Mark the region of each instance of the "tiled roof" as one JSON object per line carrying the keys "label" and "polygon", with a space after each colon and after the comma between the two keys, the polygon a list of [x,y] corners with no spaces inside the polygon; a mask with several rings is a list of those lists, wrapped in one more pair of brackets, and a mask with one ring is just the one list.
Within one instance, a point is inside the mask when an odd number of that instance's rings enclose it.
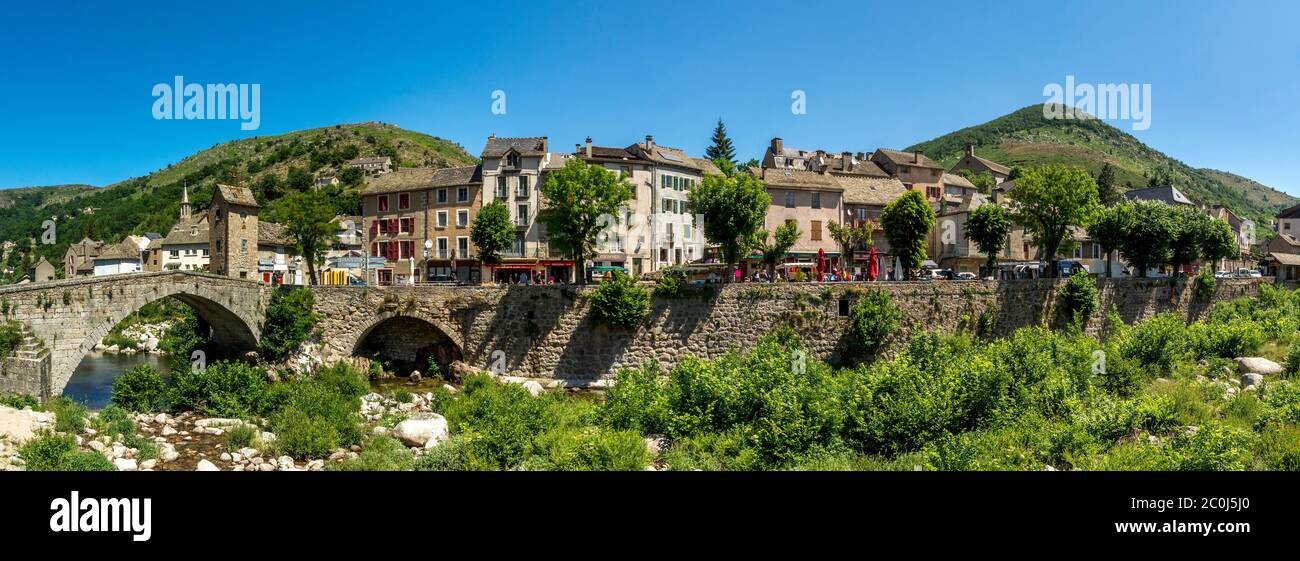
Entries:
{"label": "tiled roof", "polygon": [[448,168],[407,168],[383,175],[368,184],[362,194],[386,193],[475,184],[482,184],[482,175],[481,166],[461,166]]}
{"label": "tiled roof", "polygon": [[93,259],[97,261],[104,260],[137,259],[141,259],[140,250],[135,246],[127,242],[123,242],[105,248],[99,255]]}
{"label": "tiled roof", "polygon": [[964,177],[956,174],[944,173],[942,179],[944,184],[969,189],[974,189],[977,187]]}
{"label": "tiled roof", "polygon": [[876,163],[866,159],[861,159],[850,157],[849,169],[845,171],[843,163],[844,158],[842,155],[832,156],[828,155],[826,158],[825,167],[828,172],[839,175],[862,175],[876,177],[889,177],[889,174],[879,167]]}
{"label": "tiled roof", "polygon": [[842,187],[833,175],[826,174],[804,170],[777,168],[761,169],[752,166],[748,172],[764,180],[769,187],[838,191],[844,191]]}
{"label": "tiled roof", "polygon": [[840,176],[835,179],[844,189],[843,199],[845,204],[854,204],[884,206],[899,198],[909,190],[897,179],[890,177],[883,178],[862,176]]}
{"label": "tiled roof", "polygon": [[508,151],[512,149],[524,156],[537,156],[544,155],[547,151],[547,137],[500,138],[493,136],[488,138],[487,142],[481,154],[481,158],[495,158],[503,156]]}
{"label": "tiled roof", "polygon": [[243,187],[218,184],[217,186],[219,193],[224,200],[233,205],[257,207],[258,205],[252,192],[247,188]]}
{"label": "tiled roof", "polygon": [[259,220],[258,225],[258,244],[273,245],[292,245],[292,241],[284,232],[284,226],[277,223],[263,220]]}
{"label": "tiled roof", "polygon": [[706,158],[692,158],[704,174],[709,175],[723,175],[722,171],[710,160]]}
{"label": "tiled roof", "polygon": [[876,153],[897,165],[906,165],[936,169],[942,169],[944,168],[922,153],[910,152],[906,152],[883,148],[879,148]]}
{"label": "tiled roof", "polygon": [[186,223],[178,223],[169,231],[167,236],[161,240],[151,242],[150,247],[161,247],[171,245],[194,244],[205,244],[209,242],[209,228],[206,214],[202,214]]}
{"label": "tiled roof", "polygon": [[1300,204],[1299,204],[1283,210],[1278,214],[1277,218],[1281,219],[1300,218]]}
{"label": "tiled roof", "polygon": [[1196,205],[1193,201],[1173,186],[1160,186],[1147,188],[1131,190],[1123,194],[1129,200],[1146,200],[1163,202],[1169,204],[1177,204]]}
{"label": "tiled roof", "polygon": [[347,165],[380,164],[391,164],[391,157],[385,156],[376,156],[374,157],[362,157],[351,160],[347,162]]}

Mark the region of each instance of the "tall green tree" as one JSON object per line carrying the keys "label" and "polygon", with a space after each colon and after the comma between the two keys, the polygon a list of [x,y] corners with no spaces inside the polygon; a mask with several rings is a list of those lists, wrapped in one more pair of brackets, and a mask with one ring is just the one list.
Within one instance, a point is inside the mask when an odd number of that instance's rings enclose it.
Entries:
{"label": "tall green tree", "polygon": [[1215,267],[1220,260],[1236,257],[1240,251],[1236,236],[1227,222],[1220,220],[1211,220],[1207,226],[1201,250],[1201,257]]}
{"label": "tall green tree", "polygon": [[1120,249],[1131,230],[1136,219],[1133,203],[1123,202],[1101,211],[1087,228],[1089,237],[1101,246],[1106,260],[1106,277],[1112,277],[1111,262],[1111,256],[1115,251]]}
{"label": "tall green tree", "polygon": [[[1012,219],[1024,226],[1040,249],[1044,259],[1051,263],[1067,238],[1069,226],[1089,224],[1099,207],[1096,184],[1092,177],[1081,168],[1054,165],[1024,170],[1016,181],[1016,187],[1008,196],[1014,201]],[[1057,276],[1056,268],[1053,263],[1046,269],[1051,277]]]}
{"label": "tall green tree", "polygon": [[1133,219],[1119,247],[1120,252],[1126,261],[1138,271],[1138,276],[1146,277],[1148,269],[1160,267],[1168,263],[1172,257],[1171,242],[1177,232],[1169,205],[1156,201],[1136,201],[1132,203]]}
{"label": "tall green tree", "polygon": [[471,240],[476,248],[481,261],[490,265],[495,265],[501,261],[501,253],[515,241],[516,237],[515,226],[511,220],[509,210],[501,200],[494,200],[481,207],[474,220],[471,229]]}
{"label": "tall green tree", "polygon": [[997,183],[996,179],[989,172],[985,171],[977,175],[969,169],[961,169],[958,174],[972,183],[976,187],[978,192],[982,194],[991,194]]}
{"label": "tall green tree", "polygon": [[728,266],[726,282],[734,280],[734,266],[748,249],[755,232],[762,229],[771,200],[763,180],[748,173],[738,173],[730,176],[706,175],[698,187],[690,192],[690,203],[692,210],[703,218],[703,231],[707,241],[720,247],[724,260]]}
{"label": "tall green tree", "polygon": [[1173,267],[1173,276],[1182,276],[1182,266],[1193,263],[1200,257],[1209,233],[1211,219],[1205,213],[1194,207],[1184,205],[1180,205],[1171,209],[1173,219],[1172,223],[1175,229],[1171,245],[1170,263]]}
{"label": "tall green tree", "polygon": [[858,247],[871,245],[873,241],[872,223],[865,222],[856,226],[844,226],[831,221],[827,226],[831,237],[841,248],[841,258],[844,262],[846,267],[851,268],[856,265],[854,256]]}
{"label": "tall green tree", "polygon": [[985,273],[991,274],[998,255],[1006,246],[1011,224],[1007,214],[1001,206],[993,204],[983,204],[970,213],[965,225],[966,234],[986,256]]}
{"label": "tall green tree", "polygon": [[1113,206],[1121,201],[1123,197],[1116,184],[1115,171],[1109,163],[1105,163],[1095,179],[1097,187],[1099,203],[1105,206]]}
{"label": "tall green tree", "polygon": [[721,118],[719,118],[711,139],[711,145],[706,149],[705,154],[708,159],[715,160],[723,159],[731,162],[734,168],[736,161],[736,154],[734,146],[731,140],[727,135],[726,128]]}
{"label": "tall green tree", "polygon": [[293,243],[295,252],[307,263],[310,284],[317,284],[317,267],[324,263],[326,253],[335,241],[339,226],[335,222],[335,211],[333,203],[324,193],[313,189],[294,192],[274,203],[267,216],[271,220],[280,223],[284,228],[284,233]]}
{"label": "tall green tree", "polygon": [[578,275],[577,283],[587,283],[586,260],[595,256],[597,236],[612,221],[617,224],[620,207],[633,197],[632,185],[624,175],[616,174],[599,165],[588,165],[578,157],[567,161],[564,167],[549,174],[540,189],[547,205],[538,213],[538,220],[545,227],[549,241],[574,261]]}
{"label": "tall green tree", "polygon": [[781,261],[789,250],[794,246],[801,234],[797,222],[792,220],[778,226],[771,235],[765,230],[756,231],[752,245],[756,249],[762,253],[762,261],[766,268],[769,278],[774,278],[776,265]]}
{"label": "tall green tree", "polygon": [[910,190],[887,206],[882,213],[881,224],[892,252],[899,259],[907,277],[913,278],[916,271],[927,258],[926,245],[929,234],[933,227],[935,218],[933,210],[920,191]]}

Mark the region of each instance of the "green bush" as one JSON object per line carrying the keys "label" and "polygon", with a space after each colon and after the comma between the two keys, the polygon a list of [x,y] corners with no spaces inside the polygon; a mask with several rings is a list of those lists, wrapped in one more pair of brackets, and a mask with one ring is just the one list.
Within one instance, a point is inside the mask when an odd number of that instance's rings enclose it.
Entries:
{"label": "green bush", "polygon": [[1203,322],[1196,322],[1187,328],[1190,345],[1196,358],[1231,358],[1250,355],[1263,344],[1263,333],[1254,321],[1237,319],[1228,322],[1208,324]]}
{"label": "green bush", "polygon": [[209,329],[205,322],[188,306],[183,306],[178,311],[179,317],[172,323],[159,341],[159,349],[172,356],[188,360],[194,350],[201,348],[209,342]]}
{"label": "green bush", "polygon": [[657,281],[654,291],[654,296],[662,298],[674,299],[686,297],[689,287],[684,269],[677,267],[671,267],[662,271],[662,277]]}
{"label": "green bush", "polygon": [[1158,315],[1128,329],[1119,339],[1117,347],[1121,354],[1136,361],[1143,366],[1157,368],[1162,374],[1171,372],[1175,363],[1186,358],[1190,350],[1189,332],[1184,322],[1177,314],[1168,313]]}
{"label": "green bush", "polygon": [[160,373],[149,364],[142,364],[134,367],[114,379],[111,400],[115,404],[130,411],[145,412],[160,411],[165,407],[166,385]]}
{"label": "green bush", "polygon": [[270,411],[271,430],[277,435],[276,447],[279,452],[297,458],[322,457],[341,447],[349,446],[360,441],[363,435],[360,417],[356,414],[360,407],[360,396],[365,393],[364,378],[360,372],[342,363],[318,373],[316,377],[278,384],[285,387],[274,392],[277,403]]}
{"label": "green bush", "polygon": [[86,426],[87,410],[85,406],[63,396],[59,396],[50,400],[47,405],[47,409],[55,414],[56,418],[55,431],[73,434],[77,434],[82,432]]}
{"label": "green bush", "polygon": [[1081,325],[1086,323],[1098,306],[1096,281],[1088,273],[1081,271],[1071,276],[1062,289],[1059,298],[1062,310],[1070,316],[1074,322]]}
{"label": "green bush", "polygon": [[667,379],[661,374],[657,363],[649,362],[641,367],[620,370],[617,375],[615,384],[607,390],[604,404],[601,410],[604,423],[612,428],[637,430],[645,434],[665,433],[670,425],[672,416],[666,391]]}
{"label": "green bush", "polygon": [[649,315],[650,293],[627,275],[615,270],[611,279],[603,282],[592,295],[591,300],[593,318],[598,321],[612,325],[626,327],[636,327]]}
{"label": "green bush", "polygon": [[100,411],[96,417],[92,420],[91,425],[99,432],[112,436],[122,436],[134,434],[137,427],[128,410],[116,405],[109,405]]}
{"label": "green bush", "polygon": [[1300,429],[1293,425],[1269,425],[1262,432],[1259,445],[1259,455],[1263,463],[1270,469],[1284,471],[1300,471]]}
{"label": "green bush", "polygon": [[400,403],[411,403],[414,398],[413,394],[408,390],[404,388],[400,388],[394,393],[393,398]]}
{"label": "green bush", "polygon": [[[533,397],[519,385],[499,383],[485,375],[472,375],[465,378],[460,397],[449,403],[444,412],[451,434],[464,434],[464,458],[466,468],[476,470],[496,470],[513,468],[519,465],[532,453],[534,437],[545,428],[546,403],[542,397]],[[548,394],[546,399],[555,399]]]}
{"label": "green bush", "polygon": [[844,361],[849,364],[858,364],[866,362],[879,350],[889,336],[893,334],[900,326],[902,314],[893,304],[890,295],[882,290],[873,289],[862,295],[851,311],[848,330],[844,340]]}
{"label": "green bush", "polygon": [[175,411],[196,411],[206,415],[229,417],[247,417],[259,407],[267,392],[268,385],[264,371],[241,362],[218,361],[197,372],[186,367],[171,371],[171,383],[167,392],[167,404]]}
{"label": "green bush", "polygon": [[45,433],[29,441],[21,447],[19,452],[26,463],[25,468],[30,471],[114,471],[115,467],[109,460],[94,452],[77,450],[75,436]]}
{"label": "green bush", "polygon": [[563,471],[643,471],[649,460],[644,438],[636,431],[617,431],[588,426],[579,428],[562,428],[544,432],[537,437],[534,444],[536,453],[523,465],[528,470]]}
{"label": "green bush", "polygon": [[224,434],[229,449],[233,450],[237,450],[241,448],[252,447],[260,435],[260,431],[255,427],[246,423],[242,423],[226,430]]}
{"label": "green bush", "polygon": [[0,405],[11,407],[15,409],[22,409],[28,407],[34,410],[38,410],[42,408],[40,402],[36,397],[24,394],[11,393],[0,395]]}
{"label": "green bush", "polygon": [[417,471],[462,471],[468,469],[465,460],[465,452],[464,439],[453,436],[434,448],[426,450],[424,455],[416,459],[413,469]]}
{"label": "green bush", "polygon": [[258,351],[264,359],[273,362],[282,360],[297,349],[310,335],[320,316],[314,312],[314,294],[310,289],[301,288],[275,291],[267,307]]}
{"label": "green bush", "polygon": [[1293,340],[1289,347],[1284,366],[1284,370],[1282,375],[1284,379],[1293,380],[1300,376],[1300,336]]}
{"label": "green bush", "polygon": [[1199,298],[1207,300],[1214,296],[1217,286],[1217,281],[1211,268],[1205,268],[1195,277],[1194,294]]}
{"label": "green bush", "polygon": [[9,357],[23,343],[23,338],[19,324],[13,321],[7,321],[0,324],[0,358]]}
{"label": "green bush", "polygon": [[415,463],[415,457],[399,440],[387,435],[374,436],[366,441],[360,454],[355,458],[327,465],[330,471],[408,471],[412,469]]}
{"label": "green bush", "polygon": [[1254,434],[1217,424],[1208,424],[1199,427],[1195,435],[1182,434],[1173,439],[1167,446],[1166,452],[1170,457],[1175,468],[1180,471],[1232,471],[1249,469],[1251,465],[1250,451],[1253,447]]}

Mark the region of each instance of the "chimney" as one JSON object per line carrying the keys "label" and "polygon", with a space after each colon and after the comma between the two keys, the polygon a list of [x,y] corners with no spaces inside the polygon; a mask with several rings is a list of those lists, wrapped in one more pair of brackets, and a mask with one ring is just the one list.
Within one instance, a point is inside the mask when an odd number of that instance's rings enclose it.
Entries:
{"label": "chimney", "polygon": [[775,156],[781,156],[783,151],[783,139],[778,137],[774,137],[771,141],[771,149]]}
{"label": "chimney", "polygon": [[593,154],[592,147],[592,139],[589,135],[585,141],[585,153],[587,158],[591,158]]}
{"label": "chimney", "polygon": [[852,155],[849,151],[845,151],[841,153],[842,163],[842,170],[847,172],[851,170],[851,163]]}
{"label": "chimney", "polygon": [[975,147],[973,143],[967,143],[966,148],[966,155],[974,157],[975,153]]}
{"label": "chimney", "polygon": [[918,164],[920,163],[920,159],[921,153],[920,151],[915,151],[914,154],[914,162],[912,163]]}
{"label": "chimney", "polygon": [[492,140],[496,138],[495,134],[493,133],[494,134],[490,134],[488,138],[490,140]]}
{"label": "chimney", "polygon": [[856,159],[859,160],[864,160],[866,159],[865,154],[864,152],[857,152],[856,155]]}
{"label": "chimney", "polygon": [[991,194],[991,200],[993,204],[997,205],[1001,205],[1002,201],[1002,194],[1003,192],[1001,188],[993,188]]}
{"label": "chimney", "polygon": [[645,148],[647,152],[653,152],[654,144],[653,135],[646,135],[645,140]]}

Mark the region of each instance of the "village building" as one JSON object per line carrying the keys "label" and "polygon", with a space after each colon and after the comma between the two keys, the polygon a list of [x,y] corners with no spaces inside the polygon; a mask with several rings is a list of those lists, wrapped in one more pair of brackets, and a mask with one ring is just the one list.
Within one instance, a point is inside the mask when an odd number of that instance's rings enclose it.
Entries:
{"label": "village building", "polygon": [[210,263],[210,231],[207,213],[193,215],[187,187],[183,189],[178,220],[164,237],[152,241],[149,247],[149,255],[145,269],[151,271],[207,271]]}
{"label": "village building", "polygon": [[81,241],[70,245],[64,256],[64,278],[78,278],[94,276],[94,260],[105,247],[105,242],[84,237]]}
{"label": "village building", "polygon": [[31,267],[27,271],[26,276],[32,282],[48,282],[57,278],[57,272],[54,266],[43,256]]}
{"label": "village building", "polygon": [[283,284],[300,285],[308,283],[307,272],[301,258],[294,253],[293,241],[285,232],[284,225],[260,219],[257,223],[257,270],[259,279],[263,284],[279,285]]}
{"label": "village building", "polygon": [[325,263],[320,270],[323,274],[319,281],[321,284],[346,285],[356,280],[364,280],[368,253],[366,249],[366,240],[363,217],[339,215],[333,221],[337,228],[334,241],[325,254]]}
{"label": "village building", "polygon": [[363,217],[370,258],[382,258],[382,265],[366,272],[368,281],[379,285],[448,281],[475,283],[480,282],[481,266],[470,238],[473,220],[481,206],[483,178],[481,165],[448,168],[414,168],[399,170],[379,178],[369,184],[363,192]]}
{"label": "village building", "polygon": [[258,218],[259,206],[250,190],[246,188],[219,184],[214,192],[212,202],[207,212],[208,222],[211,226],[209,237],[210,271],[215,274],[234,278],[255,279],[259,271],[258,256],[259,223]]}
{"label": "village building", "polygon": [[880,148],[872,154],[872,161],[890,175],[897,178],[908,188],[922,192],[929,202],[938,203],[943,196],[943,180],[944,168],[919,151],[910,153]]}
{"label": "village building", "polygon": [[119,243],[105,246],[93,260],[93,273],[95,277],[139,272],[143,270],[144,250],[139,243],[137,238],[128,235],[128,238]]}
{"label": "village building", "polygon": [[1010,179],[1011,168],[976,155],[974,144],[968,143],[962,158],[947,171],[954,175],[959,175],[961,170],[967,170],[976,176],[987,173],[993,177],[998,186]]}
{"label": "village building", "polygon": [[1267,247],[1267,255],[1264,260],[1267,274],[1275,277],[1277,281],[1295,281],[1300,280],[1300,240],[1290,233],[1280,233],[1270,241]]}
{"label": "village building", "polygon": [[1178,205],[1197,206],[1197,204],[1175,187],[1170,185],[1165,185],[1131,190],[1124,193],[1124,196],[1131,201],[1149,201],[1162,202],[1171,205]]}
{"label": "village building", "polygon": [[488,138],[480,155],[482,163],[482,204],[486,205],[494,201],[501,201],[509,211],[516,229],[516,239],[502,254],[500,263],[488,267],[485,277],[498,282],[530,282],[554,279],[558,281],[574,282],[574,262],[556,248],[549,245],[544,227],[537,220],[537,214],[543,204],[540,187],[546,172],[561,168],[570,156],[550,152],[547,137],[500,138],[493,135]]}
{"label": "village building", "polygon": [[375,157],[363,157],[354,159],[345,163],[346,167],[360,169],[366,176],[376,176],[385,174],[392,171],[392,158],[387,156],[379,156]]}
{"label": "village building", "polygon": [[[750,168],[748,172],[763,180],[772,199],[765,221],[765,228],[770,234],[785,222],[796,222],[801,233],[796,242],[786,255],[781,269],[791,274],[811,274],[820,254],[829,261],[838,260],[842,250],[830,235],[829,224],[842,224],[844,189],[832,174],[794,169],[770,169]],[[751,256],[751,261],[758,257]]]}

